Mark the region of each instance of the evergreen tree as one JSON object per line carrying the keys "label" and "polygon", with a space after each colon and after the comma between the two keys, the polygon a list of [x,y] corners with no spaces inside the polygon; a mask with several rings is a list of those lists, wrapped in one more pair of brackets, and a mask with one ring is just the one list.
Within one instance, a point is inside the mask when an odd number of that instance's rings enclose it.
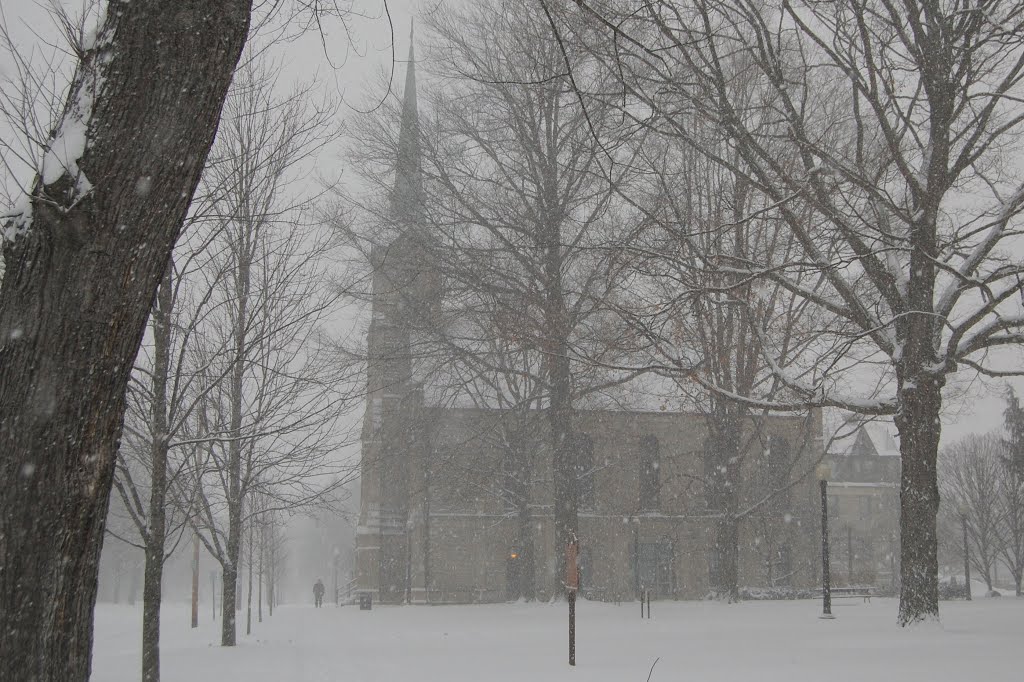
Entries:
{"label": "evergreen tree", "polygon": [[1004,440],[1006,450],[1002,458],[1005,465],[1013,477],[1019,481],[1024,479],[1024,411],[1017,396],[1012,388],[1008,388],[1006,400],[1007,406],[1004,412],[1004,427],[1008,435]]}

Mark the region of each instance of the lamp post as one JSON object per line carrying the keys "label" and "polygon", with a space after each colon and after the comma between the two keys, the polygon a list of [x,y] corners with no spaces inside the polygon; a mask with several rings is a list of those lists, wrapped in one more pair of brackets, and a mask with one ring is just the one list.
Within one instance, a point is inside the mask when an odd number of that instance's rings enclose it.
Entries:
{"label": "lamp post", "polygon": [[963,541],[964,569],[965,573],[965,598],[968,602],[972,600],[971,589],[970,566],[970,560],[968,534],[967,523],[967,512],[968,510],[966,506],[960,506],[959,510],[961,518]]}
{"label": "lamp post", "polygon": [[834,616],[831,611],[831,594],[830,571],[828,517],[827,480],[831,472],[831,467],[824,462],[819,464],[816,470],[820,485],[821,504],[822,570],[823,611],[820,618],[833,620]]}
{"label": "lamp post", "polygon": [[340,550],[336,545],[333,549],[333,563],[332,567],[333,571],[333,578],[334,600],[336,606],[340,605],[339,604],[338,567]]}

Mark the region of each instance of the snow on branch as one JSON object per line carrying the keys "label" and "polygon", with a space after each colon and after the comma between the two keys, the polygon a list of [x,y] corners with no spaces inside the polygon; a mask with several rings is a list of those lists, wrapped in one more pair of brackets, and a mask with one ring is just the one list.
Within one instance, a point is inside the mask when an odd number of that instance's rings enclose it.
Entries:
{"label": "snow on branch", "polygon": [[[36,170],[36,183],[32,195],[23,195],[10,213],[2,217],[0,228],[0,241],[11,241],[24,234],[31,228],[33,216],[33,202],[41,201],[63,212],[69,211],[93,191],[93,185],[79,165],[88,150],[90,128],[96,103],[104,84],[105,70],[111,59],[110,47],[113,29],[106,19],[106,5],[93,5],[98,12],[92,29],[84,28],[90,14],[86,12],[78,22],[74,22],[64,13],[57,14],[73,49],[80,59],[63,112],[45,147],[40,165]],[[46,191],[64,178],[68,178],[69,186],[61,197],[49,196]]]}

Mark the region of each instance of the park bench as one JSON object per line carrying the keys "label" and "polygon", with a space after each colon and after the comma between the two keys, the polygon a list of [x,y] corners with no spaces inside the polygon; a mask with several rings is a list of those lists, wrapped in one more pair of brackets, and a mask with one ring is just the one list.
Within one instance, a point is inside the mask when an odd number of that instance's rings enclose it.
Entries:
{"label": "park bench", "polygon": [[848,586],[844,587],[832,587],[830,591],[832,599],[841,598],[860,598],[865,602],[870,602],[872,594],[872,588],[868,586]]}

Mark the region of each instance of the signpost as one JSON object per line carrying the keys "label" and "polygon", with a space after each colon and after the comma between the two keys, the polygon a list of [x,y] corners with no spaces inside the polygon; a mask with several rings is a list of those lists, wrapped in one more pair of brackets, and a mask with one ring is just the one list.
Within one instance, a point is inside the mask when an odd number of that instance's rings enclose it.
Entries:
{"label": "signpost", "polygon": [[575,666],[575,612],[576,594],[579,584],[578,564],[579,544],[575,537],[568,545],[566,551],[566,577],[565,581],[569,608],[569,666]]}

